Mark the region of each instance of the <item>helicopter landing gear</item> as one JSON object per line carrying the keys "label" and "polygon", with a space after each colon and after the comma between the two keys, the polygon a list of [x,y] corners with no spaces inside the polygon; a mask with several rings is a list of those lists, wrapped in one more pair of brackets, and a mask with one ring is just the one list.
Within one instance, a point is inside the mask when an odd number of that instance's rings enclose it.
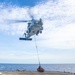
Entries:
{"label": "helicopter landing gear", "polygon": [[42,31],[39,32],[42,33]]}
{"label": "helicopter landing gear", "polygon": [[26,38],[26,33],[24,33],[24,34]]}
{"label": "helicopter landing gear", "polygon": [[19,40],[32,40],[32,38],[27,38],[27,34],[25,33],[24,32],[25,38],[19,38]]}
{"label": "helicopter landing gear", "polygon": [[37,31],[36,35],[40,34],[39,33],[39,31]]}
{"label": "helicopter landing gear", "polygon": [[19,40],[29,40],[29,41],[33,39],[31,38],[19,38]]}

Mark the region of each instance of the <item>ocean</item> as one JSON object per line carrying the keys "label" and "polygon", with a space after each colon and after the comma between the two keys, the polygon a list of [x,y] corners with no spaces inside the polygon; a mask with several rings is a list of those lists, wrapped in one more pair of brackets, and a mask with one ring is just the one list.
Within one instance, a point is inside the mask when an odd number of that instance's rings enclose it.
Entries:
{"label": "ocean", "polygon": [[[13,71],[20,70],[33,71],[37,71],[37,69],[39,65],[37,64],[0,64],[0,71]],[[54,71],[67,72],[75,73],[75,64],[41,64],[41,65],[45,70],[46,71]]]}

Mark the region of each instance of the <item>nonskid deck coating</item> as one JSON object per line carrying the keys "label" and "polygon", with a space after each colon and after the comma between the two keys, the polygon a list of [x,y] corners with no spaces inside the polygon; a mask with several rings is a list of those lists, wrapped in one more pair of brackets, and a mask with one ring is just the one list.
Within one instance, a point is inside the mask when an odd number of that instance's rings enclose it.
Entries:
{"label": "nonskid deck coating", "polygon": [[75,75],[74,73],[64,72],[53,72],[47,71],[43,72],[31,71],[0,71],[0,75]]}

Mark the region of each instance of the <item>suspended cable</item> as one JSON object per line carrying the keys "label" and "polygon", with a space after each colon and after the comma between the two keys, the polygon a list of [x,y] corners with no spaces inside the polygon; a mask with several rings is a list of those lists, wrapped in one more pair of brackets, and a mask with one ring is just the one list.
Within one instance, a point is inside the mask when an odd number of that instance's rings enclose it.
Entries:
{"label": "suspended cable", "polygon": [[34,37],[35,45],[37,53],[37,54],[39,65],[40,66],[41,66],[40,61],[38,49],[36,39],[35,34]]}

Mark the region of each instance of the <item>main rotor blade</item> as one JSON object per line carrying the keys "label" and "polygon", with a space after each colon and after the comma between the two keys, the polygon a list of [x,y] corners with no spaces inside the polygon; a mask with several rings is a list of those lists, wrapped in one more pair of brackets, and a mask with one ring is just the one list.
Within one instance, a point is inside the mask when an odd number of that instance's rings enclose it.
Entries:
{"label": "main rotor blade", "polygon": [[34,16],[32,12],[31,13],[31,8],[29,8],[28,13],[31,19],[34,19]]}
{"label": "main rotor blade", "polygon": [[5,20],[6,23],[22,23],[30,21],[31,20]]}
{"label": "main rotor blade", "polygon": [[9,22],[17,23],[22,22],[29,22],[26,20],[9,20]]}

